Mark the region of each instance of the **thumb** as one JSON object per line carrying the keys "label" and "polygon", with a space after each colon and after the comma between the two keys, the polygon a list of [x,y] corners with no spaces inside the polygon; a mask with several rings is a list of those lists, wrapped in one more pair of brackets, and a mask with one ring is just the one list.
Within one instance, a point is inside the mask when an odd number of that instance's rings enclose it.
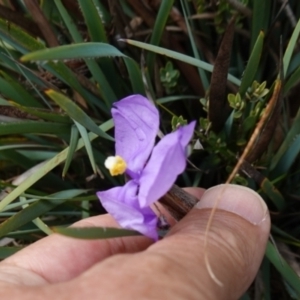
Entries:
{"label": "thumb", "polygon": [[[181,282],[180,286],[190,288],[188,292],[193,294],[186,295],[189,299],[203,297],[203,299],[238,299],[247,289],[253,280],[260,266],[264,253],[270,230],[270,220],[266,204],[258,194],[247,188],[235,185],[220,185],[206,191],[197,205],[184,219],[174,226],[166,238],[150,247],[148,251],[159,253],[166,257],[171,255],[173,271]],[[215,212],[208,234],[205,234],[212,208],[217,204],[218,208]],[[207,237],[207,246],[204,245]],[[195,190],[191,192],[195,195]]]}

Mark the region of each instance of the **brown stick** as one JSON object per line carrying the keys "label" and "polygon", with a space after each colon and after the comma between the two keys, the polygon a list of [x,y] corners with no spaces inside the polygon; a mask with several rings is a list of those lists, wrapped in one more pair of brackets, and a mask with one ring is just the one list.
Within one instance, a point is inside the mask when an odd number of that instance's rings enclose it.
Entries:
{"label": "brown stick", "polygon": [[9,23],[10,22],[15,24],[24,29],[29,33],[34,36],[38,36],[41,38],[43,37],[42,33],[33,21],[27,18],[25,18],[23,13],[16,11],[14,11],[2,5],[0,5],[0,17],[4,19]]}
{"label": "brown stick", "polygon": [[198,201],[198,199],[191,195],[186,192],[182,189],[176,185],[173,185],[170,191],[159,200],[159,202],[165,206],[172,216],[178,221],[184,217],[195,205]]}
{"label": "brown stick", "polygon": [[24,0],[24,2],[26,6],[30,12],[32,17],[36,23],[43,34],[44,37],[50,47],[54,47],[59,45],[57,38],[52,29],[50,24],[43,13],[38,4],[36,0]]}

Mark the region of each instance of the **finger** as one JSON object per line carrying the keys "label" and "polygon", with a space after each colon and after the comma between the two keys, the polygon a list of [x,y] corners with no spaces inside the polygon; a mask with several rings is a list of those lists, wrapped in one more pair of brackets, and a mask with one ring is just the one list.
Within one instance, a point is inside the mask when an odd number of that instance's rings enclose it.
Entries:
{"label": "finger", "polygon": [[[19,267],[23,269],[31,271],[41,276],[47,281],[51,283],[68,280],[76,276],[96,263],[111,255],[118,253],[131,253],[143,250],[153,243],[150,239],[142,236],[135,237],[117,238],[101,240],[83,240],[71,238],[56,234],[54,234],[40,240],[24,249],[0,263],[1,269],[5,268],[6,273],[12,273],[15,271],[7,268],[10,266]],[[72,226],[83,227],[119,227],[110,215],[103,215],[81,220]]]}
{"label": "finger", "polygon": [[190,187],[186,188],[182,188],[191,195],[197,198],[197,199],[201,199],[206,190],[202,188],[194,187]]}
{"label": "finger", "polygon": [[[231,185],[215,187],[205,192],[201,200],[191,212],[181,221],[173,227],[169,235],[164,239],[152,245],[145,251],[132,255],[118,255],[107,259],[87,271],[84,275],[85,282],[92,290],[100,276],[104,288],[96,291],[98,296],[110,295],[115,299],[138,299],[147,293],[147,299],[221,299],[238,299],[252,282],[262,260],[269,234],[270,222],[268,211],[264,202],[255,192],[243,187]],[[220,196],[221,198],[208,235],[208,246],[204,247],[206,227],[213,207]],[[78,286],[78,295],[85,295],[87,286]],[[75,279],[75,283],[84,279],[80,277]],[[207,254],[208,264],[204,259]]]}
{"label": "finger", "polygon": [[[177,269],[181,268],[186,271],[181,272],[197,285],[198,290],[207,293],[206,299],[238,299],[253,281],[262,260],[269,235],[270,221],[267,208],[263,200],[252,190],[237,185],[221,185],[207,191],[191,213],[171,230],[170,234],[165,240],[150,247],[148,251],[168,256]],[[207,237],[208,244],[205,249],[206,230],[211,210],[218,200],[218,210],[217,210]],[[208,262],[203,258],[208,257]],[[175,243],[178,247],[174,248]],[[172,247],[172,253],[169,252]]]}

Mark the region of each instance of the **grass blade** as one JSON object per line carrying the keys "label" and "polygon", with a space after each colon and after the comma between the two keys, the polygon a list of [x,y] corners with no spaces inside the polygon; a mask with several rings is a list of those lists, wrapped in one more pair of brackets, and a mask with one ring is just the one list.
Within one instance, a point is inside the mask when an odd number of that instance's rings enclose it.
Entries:
{"label": "grass blade", "polygon": [[13,216],[6,220],[0,224],[0,237],[2,237],[11,232],[15,230],[37,218],[47,212],[51,210],[55,207],[63,203],[68,200],[58,200],[54,201],[52,200],[46,201],[41,201],[41,200],[32,204],[18,212]]}
{"label": "grass blade", "polygon": [[286,135],[286,136],[277,152],[274,156],[272,160],[271,164],[269,168],[272,170],[276,167],[283,156],[288,151],[292,144],[297,147],[297,144],[294,143],[295,137],[299,135],[300,131],[300,109],[299,109],[291,127]]}
{"label": "grass blade", "polygon": [[121,229],[117,228],[101,227],[83,227],[85,228],[79,227],[81,228],[71,227],[66,228],[60,227],[56,227],[52,228],[55,233],[57,233],[70,237],[81,239],[103,239],[120,237],[133,236],[140,236],[141,234],[135,231],[131,230]]}
{"label": "grass blade", "polygon": [[295,272],[288,264],[279,254],[276,248],[269,242],[268,241],[266,252],[266,256],[273,265],[283,277],[292,287],[295,291],[297,294],[299,298],[300,296],[300,280],[298,276]]}
{"label": "grass blade", "polygon": [[16,107],[20,110],[28,113],[31,115],[36,116],[42,119],[49,121],[55,122],[57,123],[72,124],[72,120],[68,116],[61,113],[59,113],[51,111],[45,109],[41,109],[23,106],[13,102],[11,102],[12,105]]}
{"label": "grass blade", "polygon": [[255,44],[255,42],[261,31],[266,31],[268,27],[270,18],[270,16],[272,1],[270,0],[263,0],[265,1],[258,0],[254,0],[253,2],[253,6],[251,30],[251,47],[250,49],[252,50]]}
{"label": "grass blade", "polygon": [[0,90],[1,94],[6,96],[8,98],[20,104],[25,106],[42,107],[42,105],[27,92],[21,85],[6,74],[4,72],[0,72],[0,75],[4,76],[0,78]]}
{"label": "grass blade", "polygon": [[0,136],[4,135],[17,134],[33,133],[40,134],[57,134],[57,135],[69,133],[70,129],[70,125],[50,122],[36,121],[19,121],[21,122],[11,123],[0,123]]}
{"label": "grass blade", "polygon": [[[156,16],[154,25],[150,41],[151,46],[152,45],[159,45],[159,43],[163,34],[169,15],[174,3],[174,0],[163,0],[160,5],[159,10]],[[149,69],[149,74],[153,74],[154,67],[155,53],[153,52],[149,52],[151,53],[148,53],[146,61],[147,61],[147,65]]]}
{"label": "grass blade", "polygon": [[80,7],[86,22],[86,25],[88,29],[91,40],[97,42],[103,42],[107,43],[108,42],[103,24],[98,11],[96,7],[94,2],[91,0],[78,0]]}
{"label": "grass blade", "polygon": [[88,134],[86,130],[82,125],[75,121],[75,124],[77,127],[83,141],[92,167],[94,174],[98,173],[97,172],[97,168],[94,157],[91,144],[89,138],[88,139]]}
{"label": "grass blade", "polygon": [[247,66],[244,72],[239,90],[241,97],[243,97],[249,87],[251,86],[258,68],[262,52],[263,47],[264,33],[261,31],[258,36],[254,46],[251,53]]}
{"label": "grass blade", "polygon": [[68,59],[89,58],[105,57],[109,56],[126,57],[125,55],[116,48],[106,43],[91,42],[89,43],[79,43],[68,45],[51,48],[37,51],[26,54],[19,59],[24,62],[27,61],[35,61],[64,60]]}
{"label": "grass blade", "polygon": [[77,143],[78,145],[79,133],[77,128],[74,124],[71,129],[71,133],[70,140],[69,149],[64,166],[62,173],[62,177],[64,178],[66,174],[67,173],[72,160],[76,149]]}
{"label": "grass blade", "polygon": [[[210,64],[198,59],[196,59],[187,55],[182,54],[175,51],[169,50],[161,47],[150,45],[146,43],[136,41],[128,39],[123,39],[122,41],[134,46],[166,56],[186,63],[203,69],[204,70],[211,72],[213,71],[213,65]],[[233,83],[239,86],[241,82],[238,78],[235,77],[230,74],[228,74],[228,80]]]}
{"label": "grass blade", "polygon": [[[69,147],[68,147],[51,159],[47,161],[40,165],[38,169],[28,177],[17,187],[4,198],[0,203],[0,212],[9,204],[35,183],[53,169],[65,160],[69,151]],[[112,120],[108,120],[108,121],[99,126],[101,130],[106,131],[112,128],[113,124]],[[81,149],[84,145],[83,141],[84,140],[80,139],[76,148],[76,150]],[[90,142],[99,136],[91,132],[89,135]]]}
{"label": "grass blade", "polygon": [[100,136],[109,140],[113,140],[112,137],[102,131],[90,117],[80,108],[72,101],[64,95],[53,90],[49,90],[45,92],[45,93],[63,109],[69,116],[71,118],[75,120],[82,125],[91,131]]}
{"label": "grass blade", "polygon": [[290,62],[293,52],[299,37],[300,31],[300,20],[299,20],[294,30],[283,57],[283,75],[285,79]]}

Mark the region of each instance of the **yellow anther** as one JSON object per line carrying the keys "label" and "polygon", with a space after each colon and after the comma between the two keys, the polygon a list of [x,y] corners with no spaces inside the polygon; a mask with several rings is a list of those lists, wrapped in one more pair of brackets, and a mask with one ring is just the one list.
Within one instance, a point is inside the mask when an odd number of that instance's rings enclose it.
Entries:
{"label": "yellow anther", "polygon": [[111,175],[113,176],[120,175],[124,173],[127,167],[127,165],[124,159],[121,157],[117,155],[117,156],[108,156],[104,163],[105,167],[109,170]]}

